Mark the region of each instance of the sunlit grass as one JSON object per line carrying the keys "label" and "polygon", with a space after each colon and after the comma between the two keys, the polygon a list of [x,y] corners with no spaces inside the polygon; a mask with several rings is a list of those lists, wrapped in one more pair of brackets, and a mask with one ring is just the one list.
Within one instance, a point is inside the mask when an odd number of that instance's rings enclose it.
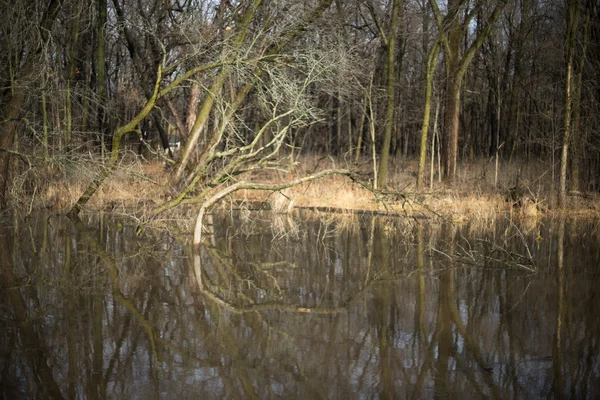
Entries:
{"label": "sunlit grass", "polygon": [[[556,213],[554,187],[552,183],[552,172],[549,166],[541,162],[502,164],[496,177],[493,163],[485,161],[466,162],[461,165],[454,183],[438,182],[436,175],[433,184],[420,192],[416,192],[416,160],[395,161],[389,180],[388,193],[383,194],[369,190],[343,176],[333,175],[279,192],[239,191],[230,198],[243,207],[255,208],[252,204],[286,215],[299,208],[328,209],[340,212],[365,211],[408,216],[444,217],[455,222],[489,221],[499,215],[510,214],[512,218],[535,219]],[[89,211],[107,210],[126,214],[147,215],[149,211],[173,196],[169,178],[170,174],[162,160],[147,161],[129,152],[122,159],[116,171],[98,191],[87,205]],[[87,153],[70,160],[56,160],[48,167],[31,169],[21,173],[12,188],[13,203],[27,209],[48,209],[67,212],[102,167],[100,156]],[[346,168],[356,172],[367,186],[372,185],[373,177],[369,160],[363,159],[357,164],[337,160],[332,157],[303,156],[287,171],[261,171],[246,175],[242,179],[272,183],[288,181],[329,168]],[[571,197],[566,213],[585,216],[600,216],[600,199],[593,193]],[[197,207],[189,206],[172,210],[165,220],[192,218]],[[518,185],[522,188],[523,198],[516,204],[509,199],[509,188]],[[231,208],[233,203],[224,201],[220,207]]]}

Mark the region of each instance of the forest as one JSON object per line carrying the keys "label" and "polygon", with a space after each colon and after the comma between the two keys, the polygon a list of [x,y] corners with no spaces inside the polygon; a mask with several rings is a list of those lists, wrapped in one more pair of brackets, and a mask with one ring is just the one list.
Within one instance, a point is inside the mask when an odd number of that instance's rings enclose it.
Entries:
{"label": "forest", "polygon": [[[564,207],[572,196],[600,191],[600,3],[590,0],[200,0],[1,0],[0,48],[0,210],[31,204],[54,187],[68,187],[73,198],[59,203],[62,208],[78,214],[101,187],[112,180],[127,158],[158,161],[170,187],[169,196],[156,202],[152,216],[184,204],[202,204],[203,212],[223,197],[242,189],[274,191],[332,174],[345,175],[374,191],[401,191],[394,182],[394,166],[410,162],[417,166],[412,179],[415,193],[426,191],[436,179],[451,186],[464,166],[476,161],[495,166],[496,181],[507,165],[519,172],[534,164],[544,168],[538,179],[550,181],[557,207]],[[310,158],[330,158],[346,168],[315,169],[292,180],[278,181],[270,176]],[[369,171],[360,175],[352,168],[360,163]]]}

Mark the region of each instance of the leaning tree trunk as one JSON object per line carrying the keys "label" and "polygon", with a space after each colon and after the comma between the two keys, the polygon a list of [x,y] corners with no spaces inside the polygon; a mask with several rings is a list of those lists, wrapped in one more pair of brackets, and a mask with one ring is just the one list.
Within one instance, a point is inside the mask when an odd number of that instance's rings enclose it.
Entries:
{"label": "leaning tree trunk", "polygon": [[[186,168],[190,162],[201,137],[204,133],[205,128],[210,114],[215,103],[216,97],[220,92],[225,81],[229,74],[228,68],[223,68],[216,78],[206,98],[199,109],[194,123],[190,131],[190,135],[184,146],[180,159],[176,167],[175,177],[178,180],[182,178]],[[235,50],[239,50],[245,41],[252,21],[257,10],[261,5],[264,0],[254,0],[247,8],[240,22],[240,25],[233,39],[233,46]],[[211,145],[207,143],[207,148]]]}
{"label": "leaning tree trunk", "polygon": [[[437,40],[430,51],[427,63],[426,80],[425,101],[423,121],[421,132],[420,151],[417,178],[417,189],[422,191],[424,184],[424,174],[427,151],[427,141],[429,128],[431,109],[431,104],[434,74],[438,56],[440,49],[440,45]],[[433,155],[433,148],[432,150],[432,157]]]}
{"label": "leaning tree trunk", "polygon": [[120,143],[122,139],[126,134],[135,130],[138,126],[148,115],[153,109],[160,94],[159,90],[162,77],[162,65],[158,68],[157,79],[152,97],[148,100],[140,112],[126,124],[118,128],[114,133],[110,156],[107,167],[103,168],[101,173],[89,184],[84,192],[70,210],[69,214],[78,215],[83,208],[100,187],[106,178],[110,176],[116,168],[119,155]]}

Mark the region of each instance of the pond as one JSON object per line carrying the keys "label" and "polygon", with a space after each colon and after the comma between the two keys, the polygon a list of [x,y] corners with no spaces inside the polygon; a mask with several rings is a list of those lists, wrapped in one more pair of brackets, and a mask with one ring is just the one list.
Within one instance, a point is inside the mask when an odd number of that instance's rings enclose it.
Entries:
{"label": "pond", "polygon": [[193,253],[187,237],[175,238],[167,232],[141,232],[112,216],[98,215],[76,220],[54,215],[34,215],[22,220],[3,220],[0,232],[0,389],[4,399],[62,399],[177,399],[298,398],[302,399],[467,398],[566,398],[591,399],[600,397],[600,231],[596,220],[545,220],[520,224],[507,217],[465,226],[401,217],[296,212],[292,217],[261,212],[238,211],[211,216],[203,247]]}

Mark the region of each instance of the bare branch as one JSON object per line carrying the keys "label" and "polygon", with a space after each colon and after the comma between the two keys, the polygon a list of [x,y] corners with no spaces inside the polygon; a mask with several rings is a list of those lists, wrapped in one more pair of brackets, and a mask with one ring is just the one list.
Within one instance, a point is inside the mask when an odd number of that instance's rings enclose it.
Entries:
{"label": "bare branch", "polygon": [[331,175],[344,175],[350,177],[354,177],[353,171],[336,169],[337,170],[327,170],[311,175],[290,181],[278,184],[272,184],[248,182],[244,181],[237,182],[219,191],[203,203],[198,214],[195,227],[193,245],[196,247],[200,245],[202,238],[203,219],[206,213],[217,203],[224,198],[240,190],[278,191],[295,186]]}

